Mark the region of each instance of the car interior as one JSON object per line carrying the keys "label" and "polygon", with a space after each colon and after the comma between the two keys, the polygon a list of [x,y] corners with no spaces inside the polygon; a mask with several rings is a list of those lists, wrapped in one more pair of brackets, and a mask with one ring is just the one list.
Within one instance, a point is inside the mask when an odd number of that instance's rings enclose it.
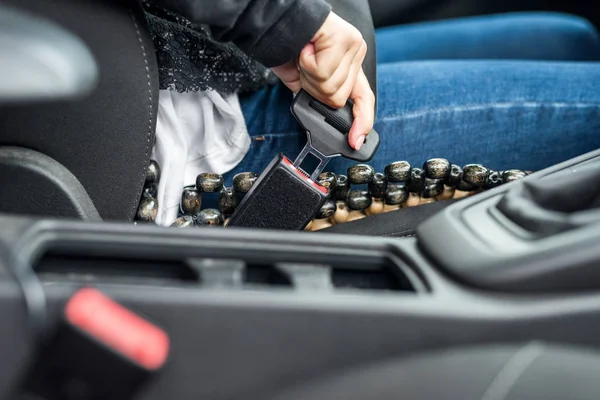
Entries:
{"label": "car interior", "polygon": [[[600,335],[600,250],[600,187],[589,182],[600,182],[600,149],[473,196],[398,210],[395,218],[373,216],[318,232],[218,227],[175,229],[134,222],[151,158],[158,105],[158,73],[141,3],[136,0],[6,0],[0,4],[0,332],[0,395],[13,399],[31,368],[58,368],[85,358],[82,368],[54,374],[35,398],[58,399],[140,398],[145,399],[374,399],[597,399],[600,392]],[[74,292],[91,286],[160,327],[170,338],[168,361],[147,382],[129,369],[120,369],[63,337],[60,350],[50,361],[39,357]],[[585,0],[370,0],[347,13],[373,47],[375,27],[488,13],[533,10],[571,12],[600,24],[600,7]],[[373,51],[364,64],[372,84],[377,85]],[[139,383],[134,395],[118,392],[125,378]]]}

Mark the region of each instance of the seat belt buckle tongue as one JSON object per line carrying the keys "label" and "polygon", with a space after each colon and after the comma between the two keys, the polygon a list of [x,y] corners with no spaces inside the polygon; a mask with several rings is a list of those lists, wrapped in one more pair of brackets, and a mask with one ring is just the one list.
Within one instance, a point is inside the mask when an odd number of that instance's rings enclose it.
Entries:
{"label": "seat belt buckle tongue", "polygon": [[366,162],[372,159],[379,147],[380,141],[378,133],[373,129],[367,136],[359,151],[350,146],[347,139],[354,122],[353,105],[352,100],[348,100],[344,107],[338,109],[334,109],[322,103],[314,98],[304,90],[300,90],[294,98],[291,107],[291,112],[301,127],[306,131],[307,143],[293,164],[295,167],[299,168],[307,155],[311,154],[319,160],[319,164],[312,174],[308,174],[312,180],[316,180],[319,175],[332,158],[341,156],[345,158],[360,162]]}
{"label": "seat belt buckle tongue", "polygon": [[85,399],[105,399],[118,400],[131,399],[145,382],[161,370],[167,359],[170,345],[168,336],[163,330],[127,309],[95,289],[85,288],[78,291],[68,302],[64,310],[63,316],[53,332],[37,351],[30,369],[20,389],[21,393],[46,400]]}

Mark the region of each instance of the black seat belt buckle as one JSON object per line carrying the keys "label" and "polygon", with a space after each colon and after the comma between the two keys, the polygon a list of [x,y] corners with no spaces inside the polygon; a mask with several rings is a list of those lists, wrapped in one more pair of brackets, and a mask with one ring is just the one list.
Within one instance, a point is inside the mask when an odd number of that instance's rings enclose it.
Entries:
{"label": "black seat belt buckle", "polygon": [[68,302],[64,310],[63,316],[53,332],[37,351],[25,378],[19,388],[20,398],[38,398],[46,400],[72,399],[85,400],[108,399],[121,400],[133,398],[142,385],[162,368],[167,359],[170,345],[168,336],[163,330],[115,302],[97,290],[90,288],[85,288],[78,291]]}
{"label": "black seat belt buckle", "polygon": [[233,227],[258,228],[280,230],[303,230],[313,218],[329,197],[329,191],[312,180],[282,154],[278,154],[271,162],[259,177],[250,190],[244,197],[226,226]]}
{"label": "black seat belt buckle", "polygon": [[[293,163],[281,154],[275,157],[246,195],[228,222],[228,226],[289,230],[303,230],[316,215],[328,198],[328,190],[315,182],[320,174],[331,159],[339,156],[358,161],[370,161],[379,147],[379,136],[375,129],[371,131],[359,152],[350,147],[347,136],[354,122],[353,104],[350,99],[343,108],[335,110],[318,101],[305,91],[301,89],[296,95],[292,103],[291,112],[307,135],[307,143]],[[301,169],[302,164],[309,153],[319,160],[317,167],[310,173]]]}

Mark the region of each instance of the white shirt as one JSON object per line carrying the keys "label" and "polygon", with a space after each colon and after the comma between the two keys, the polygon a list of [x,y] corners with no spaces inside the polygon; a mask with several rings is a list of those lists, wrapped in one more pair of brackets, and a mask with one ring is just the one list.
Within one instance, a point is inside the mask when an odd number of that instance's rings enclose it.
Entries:
{"label": "white shirt", "polygon": [[226,173],[235,167],[245,156],[250,146],[250,139],[237,94],[223,95],[214,91],[183,93],[163,89],[159,93],[159,103],[156,133],[156,142],[152,156],[162,168],[158,191],[158,202],[159,206],[156,224],[167,227],[177,218],[183,187],[195,184],[196,176],[203,172]]}

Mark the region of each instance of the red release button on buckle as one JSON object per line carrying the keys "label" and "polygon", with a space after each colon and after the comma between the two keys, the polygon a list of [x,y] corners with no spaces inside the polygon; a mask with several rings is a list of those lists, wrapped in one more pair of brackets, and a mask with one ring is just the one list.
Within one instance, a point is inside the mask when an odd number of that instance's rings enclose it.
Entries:
{"label": "red release button on buckle", "polygon": [[65,311],[65,316],[69,322],[119,353],[146,368],[152,370],[159,369],[166,361],[169,351],[170,343],[168,335],[162,330],[117,303],[97,290],[89,287],[78,291],[68,302]]}

